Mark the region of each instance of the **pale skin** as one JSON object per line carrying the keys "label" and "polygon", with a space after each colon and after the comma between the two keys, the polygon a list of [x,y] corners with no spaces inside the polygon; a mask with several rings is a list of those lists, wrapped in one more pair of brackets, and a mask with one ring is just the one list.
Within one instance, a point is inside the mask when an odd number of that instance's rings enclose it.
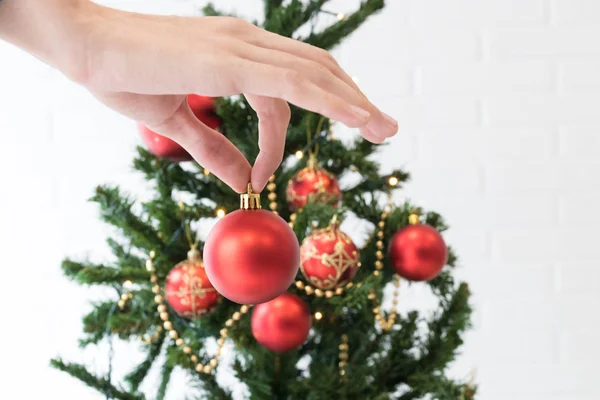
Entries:
{"label": "pale skin", "polygon": [[[289,103],[323,115],[353,128],[358,128],[365,139],[378,144],[397,133],[397,122],[374,106],[328,52],[298,41],[267,32],[242,20],[228,17],[190,17],[156,16],[124,12],[100,6],[86,0],[0,0],[0,37],[34,55],[86,88],[105,105],[128,117],[141,122],[153,130],[178,142],[202,165],[238,192],[244,192],[249,181],[255,191],[260,191],[282,161],[286,132],[290,116]],[[187,103],[185,96],[190,93],[216,97],[243,94],[259,117],[259,155],[253,167],[237,148],[222,135],[196,120]]]}

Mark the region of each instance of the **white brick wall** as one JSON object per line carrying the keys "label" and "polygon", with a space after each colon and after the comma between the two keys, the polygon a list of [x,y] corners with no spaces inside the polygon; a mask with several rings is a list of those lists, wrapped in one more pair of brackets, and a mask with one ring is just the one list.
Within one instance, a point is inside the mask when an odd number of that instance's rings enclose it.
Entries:
{"label": "white brick wall", "polygon": [[[402,195],[441,212],[453,228],[445,235],[461,256],[460,277],[470,281],[474,296],[476,329],[468,334],[464,352],[450,373],[461,378],[477,367],[482,400],[590,400],[600,398],[596,361],[600,354],[597,338],[600,334],[600,255],[597,250],[600,186],[600,1],[589,0],[388,0],[389,8],[334,52],[374,101],[400,121],[401,132],[384,151],[384,168],[403,166],[413,173],[413,180]],[[95,207],[85,202],[98,182],[115,182],[143,197],[147,186],[129,167],[137,137],[131,122],[96,103],[91,96],[42,64],[9,45],[0,44],[0,135],[4,149],[0,163],[0,247],[3,263],[3,327],[0,331],[2,361],[15,374],[3,387],[4,394],[20,397],[101,398],[89,390],[47,367],[48,358],[58,355],[96,365],[98,371],[106,370],[105,346],[81,353],[76,344],[87,299],[102,297],[102,291],[82,289],[63,280],[57,265],[65,254],[102,258],[107,254],[103,241],[108,231],[97,219]],[[192,0],[105,0],[112,6],[145,12],[196,15],[203,1]],[[404,291],[403,309],[433,306],[424,289],[415,286]],[[221,6],[252,17],[260,16],[260,1],[220,0]],[[140,355],[120,344],[114,373],[122,374]],[[350,11],[357,1],[334,0],[329,8],[334,11]],[[183,399],[187,390],[183,376],[172,389],[172,399]]]}

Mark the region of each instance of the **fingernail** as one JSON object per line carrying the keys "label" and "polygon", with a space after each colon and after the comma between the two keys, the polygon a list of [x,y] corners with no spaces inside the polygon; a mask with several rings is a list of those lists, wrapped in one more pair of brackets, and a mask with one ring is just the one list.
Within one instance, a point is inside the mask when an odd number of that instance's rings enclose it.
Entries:
{"label": "fingernail", "polygon": [[369,112],[363,109],[356,106],[350,105],[350,109],[355,116],[361,121],[366,123],[369,119],[371,115]]}
{"label": "fingernail", "polygon": [[380,144],[384,142],[385,138],[375,134],[372,130],[365,126],[360,129],[361,133],[363,137],[371,142],[376,144]]}
{"label": "fingernail", "polygon": [[393,118],[385,113],[382,112],[382,115],[385,121],[390,127],[394,129],[394,133],[395,133],[398,127],[398,122]]}

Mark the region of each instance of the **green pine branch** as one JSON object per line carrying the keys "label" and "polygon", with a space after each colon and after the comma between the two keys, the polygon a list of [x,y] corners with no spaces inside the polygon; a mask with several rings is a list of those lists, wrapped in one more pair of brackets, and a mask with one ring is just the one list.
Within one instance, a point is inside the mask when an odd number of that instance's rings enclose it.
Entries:
{"label": "green pine branch", "polygon": [[372,15],[383,9],[384,5],[384,0],[366,0],[361,3],[359,10],[351,14],[345,18],[321,32],[311,34],[306,38],[301,40],[307,43],[325,49],[331,49],[342,41],[341,40],[351,34],[359,27]]}
{"label": "green pine branch", "polygon": [[72,376],[78,379],[87,385],[106,395],[108,398],[120,400],[145,400],[145,396],[143,394],[135,393],[129,393],[121,389],[116,387],[106,378],[93,375],[83,365],[72,363],[66,363],[59,359],[53,359],[50,364],[54,368],[67,373]]}
{"label": "green pine branch", "polygon": [[118,268],[95,264],[89,264],[77,262],[67,259],[62,262],[63,273],[72,280],[84,285],[96,285],[100,284],[104,285],[115,284],[121,285],[124,281],[143,282],[147,282],[149,278],[149,274],[141,263],[134,267],[124,267]]}

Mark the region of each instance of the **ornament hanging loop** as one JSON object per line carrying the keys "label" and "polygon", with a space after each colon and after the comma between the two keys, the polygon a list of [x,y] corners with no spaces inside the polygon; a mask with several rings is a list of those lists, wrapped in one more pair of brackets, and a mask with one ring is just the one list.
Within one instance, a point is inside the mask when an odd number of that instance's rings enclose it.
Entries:
{"label": "ornament hanging loop", "polygon": [[240,195],[240,209],[248,210],[253,209],[261,209],[260,194],[254,193],[252,189],[251,183],[249,183],[247,188],[247,192]]}
{"label": "ornament hanging loop", "polygon": [[187,257],[188,261],[196,263],[198,263],[202,261],[200,252],[197,248],[197,245],[193,245],[189,251],[188,250]]}

